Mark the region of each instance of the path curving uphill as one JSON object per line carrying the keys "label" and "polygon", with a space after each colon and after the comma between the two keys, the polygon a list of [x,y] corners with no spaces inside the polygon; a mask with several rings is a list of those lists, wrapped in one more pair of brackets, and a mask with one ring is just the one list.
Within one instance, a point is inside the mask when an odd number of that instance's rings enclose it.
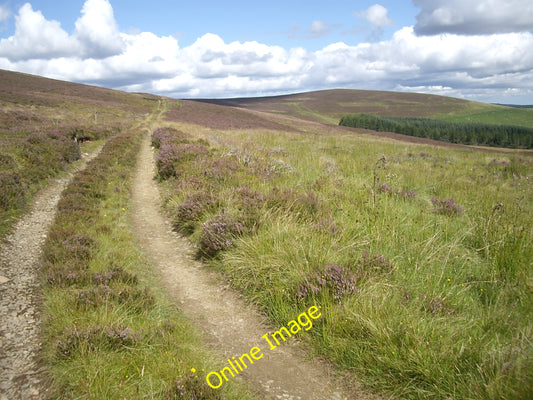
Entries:
{"label": "path curving uphill", "polygon": [[[179,305],[181,310],[201,328],[205,339],[220,355],[222,361],[234,356],[238,357],[263,342],[262,336],[275,330],[268,326],[258,312],[235,293],[227,284],[221,283],[220,276],[193,259],[193,250],[188,240],[173,232],[170,223],[160,213],[160,195],[154,179],[155,167],[153,152],[150,146],[150,138],[147,133],[143,139],[132,190],[133,211],[132,225],[142,248],[154,261],[159,275],[171,297]],[[264,399],[322,400],[367,399],[371,398],[357,388],[347,391],[332,377],[326,364],[316,361],[307,361],[302,350],[294,339],[270,351],[265,351],[263,357],[231,380],[244,378],[250,387]]]}
{"label": "path curving uphill", "polygon": [[33,400],[46,398],[45,374],[40,366],[39,359],[41,330],[39,280],[37,266],[48,230],[56,214],[56,206],[63,191],[77,172],[84,169],[88,162],[98,155],[100,147],[89,155],[85,155],[77,168],[64,178],[55,180],[36,195],[29,212],[18,221],[11,234],[6,237],[0,245],[0,400]]}

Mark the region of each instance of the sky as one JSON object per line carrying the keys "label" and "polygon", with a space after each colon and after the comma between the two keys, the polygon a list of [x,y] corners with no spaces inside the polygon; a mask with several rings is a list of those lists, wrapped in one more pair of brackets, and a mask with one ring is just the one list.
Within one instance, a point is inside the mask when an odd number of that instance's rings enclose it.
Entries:
{"label": "sky", "polygon": [[0,68],[65,80],[129,91],[151,93],[180,98],[220,98],[274,95],[337,88],[402,91],[437,94],[487,102],[514,104],[533,104],[533,2],[529,0],[420,0],[326,1],[272,0],[261,2],[248,1],[105,0],[31,1],[0,0]]}

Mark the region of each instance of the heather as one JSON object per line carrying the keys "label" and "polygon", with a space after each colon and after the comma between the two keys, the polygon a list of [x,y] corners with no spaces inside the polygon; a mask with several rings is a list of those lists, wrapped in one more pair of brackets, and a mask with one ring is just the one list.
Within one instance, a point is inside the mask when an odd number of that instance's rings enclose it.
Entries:
{"label": "heather", "polygon": [[329,358],[339,369],[375,389],[402,398],[459,398],[463,399],[528,398],[533,384],[529,370],[533,365],[530,316],[533,306],[530,288],[533,229],[531,184],[533,165],[531,158],[510,153],[486,153],[398,143],[366,136],[309,128],[307,134],[256,129],[215,131],[188,124],[174,124],[167,138],[161,140],[157,158],[166,144],[176,147],[172,134],[191,145],[205,146],[201,152],[191,147],[165,162],[171,173],[159,174],[165,208],[176,230],[188,236],[196,246],[198,257],[222,273],[276,325],[287,320],[304,305],[321,305],[324,317],[318,328],[304,338],[318,354]]}
{"label": "heather", "polygon": [[52,398],[116,399],[121,398],[200,398],[243,398],[243,391],[236,385],[217,392],[205,385],[204,380],[190,377],[191,368],[211,368],[219,362],[205,350],[195,329],[169,301],[151,270],[152,265],[139,248],[129,228],[128,212],[130,207],[129,190],[141,139],[139,133],[128,131],[119,134],[108,141],[97,158],[90,162],[86,169],[77,175],[63,193],[58,205],[58,213],[47,237],[40,266],[45,313],[43,363],[50,377]]}
{"label": "heather", "polygon": [[0,104],[0,236],[4,236],[20,215],[26,211],[35,193],[53,178],[59,177],[69,169],[69,165],[81,157],[81,151],[88,152],[129,125],[143,112],[150,111],[153,105],[138,96],[127,95],[100,88],[96,88],[45,79],[7,71],[0,71],[0,89],[2,93]]}

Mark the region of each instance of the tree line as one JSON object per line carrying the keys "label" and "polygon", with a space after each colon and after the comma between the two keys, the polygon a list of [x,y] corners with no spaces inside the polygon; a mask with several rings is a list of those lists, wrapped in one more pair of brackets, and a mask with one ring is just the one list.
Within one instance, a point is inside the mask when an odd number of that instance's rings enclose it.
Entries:
{"label": "tree line", "polygon": [[482,123],[472,123],[452,122],[423,118],[388,117],[366,114],[348,114],[342,116],[339,125],[348,127],[368,129],[382,132],[387,131],[412,136],[433,139],[453,143],[472,145],[480,145],[484,146],[533,149],[533,129],[524,127],[509,125],[497,125]]}

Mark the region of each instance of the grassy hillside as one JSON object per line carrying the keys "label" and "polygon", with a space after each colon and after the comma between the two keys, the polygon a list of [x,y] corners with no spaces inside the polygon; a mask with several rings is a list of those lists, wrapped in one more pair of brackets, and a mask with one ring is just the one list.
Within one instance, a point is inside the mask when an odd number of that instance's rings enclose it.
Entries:
{"label": "grassy hillside", "polygon": [[[66,166],[46,161],[66,159],[61,146],[75,133],[110,139],[99,158],[67,188],[59,207],[59,215],[48,238],[42,266],[46,315],[44,355],[58,398],[178,398],[183,382],[193,390],[203,391],[190,366],[212,365],[210,356],[185,318],[171,306],[150,271],[152,266],[136,246],[128,226],[129,190],[142,120],[155,129],[153,137],[164,204],[175,228],[196,244],[198,258],[221,273],[276,326],[283,326],[300,310],[312,305],[320,306],[323,317],[302,339],[313,353],[329,359],[336,371],[381,393],[407,399],[530,399],[533,393],[533,327],[533,247],[533,160],[530,152],[449,148],[397,140],[336,126],[341,115],[353,112],[452,119],[471,118],[529,125],[531,112],[437,96],[402,93],[336,90],[270,98],[203,101],[169,101],[163,122],[147,116],[159,105],[154,96],[124,93],[0,71],[3,173],[32,178],[31,166],[57,165],[29,186],[41,186]],[[226,398],[248,398],[242,388],[232,381],[226,387]],[[29,159],[17,149],[26,147],[45,159]],[[24,202],[15,208],[19,213],[35,188],[23,193]]]}
{"label": "grassy hillside", "polygon": [[36,190],[46,184],[47,179],[56,176],[65,170],[68,164],[80,158],[80,146],[73,140],[74,136],[85,140],[103,140],[118,133],[152,110],[155,102],[147,100],[143,95],[128,94],[112,90],[76,84],[8,71],[0,70],[0,237],[5,235],[16,219],[25,209]]}
{"label": "grassy hillside", "polygon": [[210,103],[298,117],[304,119],[334,124],[338,123],[342,115],[352,113],[366,113],[387,116],[436,118],[460,122],[476,122],[497,123],[533,127],[533,110],[515,108],[470,101],[448,97],[424,94],[358,90],[345,90],[337,89],[290,95],[269,97],[208,100],[203,100]]}
{"label": "grassy hillside", "polygon": [[[158,155],[159,176],[174,227],[191,238],[198,248],[197,256],[224,274],[277,325],[285,323],[299,308],[319,303],[326,317],[309,341],[317,353],[327,356],[342,371],[363,379],[367,386],[406,399],[529,399],[533,389],[533,351],[530,317],[533,313],[532,276],[533,208],[533,161],[529,152],[482,152],[469,148],[457,149],[402,142],[304,122],[295,118],[279,119],[282,111],[287,116],[292,105],[279,105],[286,101],[318,94],[282,97],[275,105],[271,99],[255,99],[245,105],[264,118],[289,124],[287,130],[268,129],[261,125],[238,128],[238,113],[231,124],[214,129],[200,122],[181,121],[179,110],[167,116],[175,129],[162,129],[154,134],[154,145],[160,148]],[[440,99],[441,107],[426,106],[419,114],[468,113],[480,105],[451,99]],[[203,103],[191,104],[201,116]],[[273,114],[266,113],[266,107],[278,107]],[[405,108],[416,114],[414,102]],[[323,99],[320,114],[327,108]],[[398,100],[395,113],[403,107]]]}

